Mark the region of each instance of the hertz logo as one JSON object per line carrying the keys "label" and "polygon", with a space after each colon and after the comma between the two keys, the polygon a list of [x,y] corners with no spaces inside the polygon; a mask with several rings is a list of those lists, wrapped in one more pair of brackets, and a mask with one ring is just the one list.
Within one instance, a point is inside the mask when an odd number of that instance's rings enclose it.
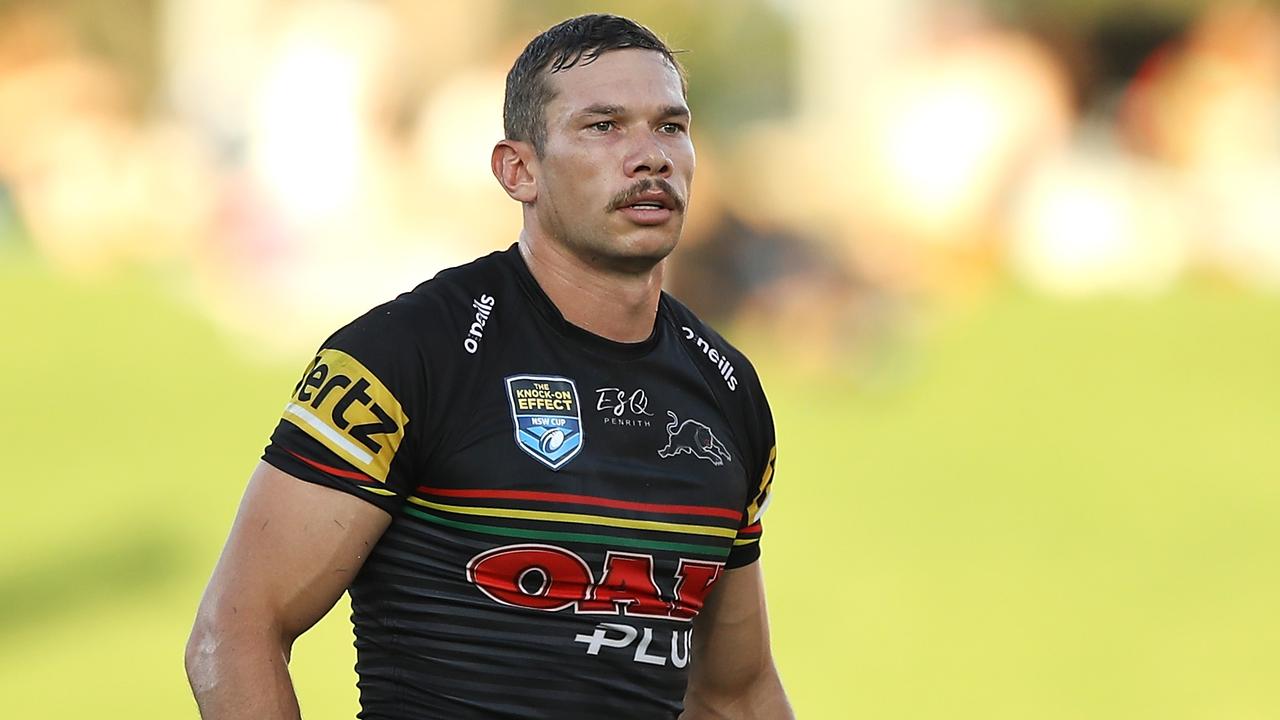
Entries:
{"label": "hertz logo", "polygon": [[374,479],[385,483],[391,463],[404,435],[404,428],[409,421],[397,399],[373,374],[351,355],[335,349],[323,349],[312,361],[295,389],[292,400],[285,409],[284,418]]}

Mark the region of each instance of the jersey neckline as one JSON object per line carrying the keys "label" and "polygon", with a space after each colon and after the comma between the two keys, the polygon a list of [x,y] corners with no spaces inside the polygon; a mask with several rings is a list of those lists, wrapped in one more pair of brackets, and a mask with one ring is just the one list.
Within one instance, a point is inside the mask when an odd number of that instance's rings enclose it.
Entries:
{"label": "jersey neckline", "polygon": [[557,333],[592,353],[612,358],[626,360],[642,358],[650,353],[661,339],[661,330],[665,323],[661,319],[664,303],[661,298],[652,331],[646,339],[636,342],[622,342],[603,337],[569,322],[546,294],[532,274],[518,248],[518,243],[513,243],[503,254],[513,267],[519,283],[539,314]]}

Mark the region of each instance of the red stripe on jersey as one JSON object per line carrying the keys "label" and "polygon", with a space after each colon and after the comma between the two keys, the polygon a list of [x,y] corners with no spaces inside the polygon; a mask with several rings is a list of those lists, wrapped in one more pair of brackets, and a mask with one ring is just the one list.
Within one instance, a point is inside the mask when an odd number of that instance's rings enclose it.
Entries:
{"label": "red stripe on jersey", "polygon": [[362,473],[345,470],[323,464],[305,457],[291,450],[287,450],[288,453],[307,464],[315,468],[332,475],[349,479],[365,482],[373,482],[372,478]]}
{"label": "red stripe on jersey", "polygon": [[760,533],[762,529],[760,521],[753,524],[739,529],[739,534],[748,533]]}
{"label": "red stripe on jersey", "polygon": [[689,505],[644,503],[573,494],[534,491],[436,488],[423,486],[418,488],[419,492],[446,497],[528,500],[567,503],[662,513],[696,515],[718,517],[735,520],[741,520],[742,511],[721,508]]}

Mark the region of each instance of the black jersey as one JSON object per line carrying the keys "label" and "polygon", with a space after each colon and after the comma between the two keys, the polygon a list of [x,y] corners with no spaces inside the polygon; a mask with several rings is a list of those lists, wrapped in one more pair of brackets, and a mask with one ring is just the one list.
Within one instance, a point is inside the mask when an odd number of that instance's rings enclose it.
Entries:
{"label": "black jersey", "polygon": [[351,586],[362,718],[638,718],[674,718],[680,713],[691,656],[690,623],[722,571],[754,562],[774,465],[774,435],[770,412],[755,372],[745,358],[674,299],[663,293],[653,333],[642,343],[616,343],[569,324],[542,291],[514,246],[440,275],[365,315],[327,339],[307,368],[263,457],[288,474],[352,494],[385,509],[394,518]]}

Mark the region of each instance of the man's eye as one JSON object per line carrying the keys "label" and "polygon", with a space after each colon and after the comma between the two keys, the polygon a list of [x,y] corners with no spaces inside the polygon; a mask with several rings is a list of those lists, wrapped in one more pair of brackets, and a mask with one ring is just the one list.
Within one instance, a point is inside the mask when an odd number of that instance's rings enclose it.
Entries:
{"label": "man's eye", "polygon": [[606,132],[610,130],[614,127],[614,121],[599,121],[591,125],[591,129],[601,132]]}
{"label": "man's eye", "polygon": [[678,134],[684,132],[684,127],[677,123],[666,123],[659,127],[660,132],[668,134]]}

